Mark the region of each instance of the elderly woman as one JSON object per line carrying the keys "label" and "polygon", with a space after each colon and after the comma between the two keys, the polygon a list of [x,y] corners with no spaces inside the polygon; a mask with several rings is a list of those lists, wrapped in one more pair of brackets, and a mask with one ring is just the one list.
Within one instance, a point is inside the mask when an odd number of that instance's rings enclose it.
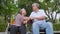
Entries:
{"label": "elderly woman", "polygon": [[20,34],[26,34],[26,29],[25,25],[27,22],[27,17],[24,15],[26,15],[26,11],[23,7],[23,10],[22,8],[16,16],[15,22],[14,23],[11,27],[10,34],[17,34],[18,30]]}

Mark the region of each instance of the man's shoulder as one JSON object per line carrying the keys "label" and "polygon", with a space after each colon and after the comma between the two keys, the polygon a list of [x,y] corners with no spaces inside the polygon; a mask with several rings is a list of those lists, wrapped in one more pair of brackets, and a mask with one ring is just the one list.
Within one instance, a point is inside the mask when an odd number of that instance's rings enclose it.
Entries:
{"label": "man's shoulder", "polygon": [[33,14],[35,12],[33,11],[30,13]]}

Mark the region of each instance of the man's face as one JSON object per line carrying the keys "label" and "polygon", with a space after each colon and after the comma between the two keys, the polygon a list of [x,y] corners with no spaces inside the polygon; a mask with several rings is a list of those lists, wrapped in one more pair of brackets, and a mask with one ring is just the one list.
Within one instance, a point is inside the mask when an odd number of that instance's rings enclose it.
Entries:
{"label": "man's face", "polygon": [[39,8],[37,6],[32,6],[33,11],[35,11]]}

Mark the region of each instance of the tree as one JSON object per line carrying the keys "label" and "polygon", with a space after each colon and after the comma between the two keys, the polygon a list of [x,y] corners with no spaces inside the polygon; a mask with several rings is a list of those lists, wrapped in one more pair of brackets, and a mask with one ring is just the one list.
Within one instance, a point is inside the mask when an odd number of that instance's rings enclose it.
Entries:
{"label": "tree", "polygon": [[[56,18],[57,15],[60,11],[58,8],[59,0],[54,0],[53,2],[49,2],[52,0],[45,0],[42,2],[41,2],[38,0],[17,0],[17,4],[18,6],[17,8],[15,3],[14,5],[14,0],[0,0],[0,15],[6,16],[5,17],[5,19],[7,15],[11,17],[11,15],[16,13],[19,9],[19,8],[22,9],[20,8],[25,8],[27,11],[28,16],[27,14],[28,17],[30,13],[31,13],[32,9],[31,7],[33,6],[31,6],[33,2],[34,3],[39,3],[40,4],[40,8],[43,9],[44,9],[45,12],[49,19],[49,20],[53,21],[57,19]],[[53,13],[56,12],[55,18],[54,20]]]}
{"label": "tree", "polygon": [[[44,9],[45,12],[51,22],[55,21],[56,19],[57,14],[60,12],[58,9],[58,7],[57,3],[59,3],[59,0],[54,0],[52,3],[51,0],[45,0],[42,2],[41,2],[38,0],[18,0],[18,4],[19,8],[25,8],[27,10],[28,14],[29,15],[32,10],[31,6],[33,2],[34,3],[39,3],[40,5],[40,9]],[[54,20],[53,13],[56,12],[55,18]],[[58,11],[57,12],[57,10],[58,10]]]}
{"label": "tree", "polygon": [[14,5],[14,0],[0,0],[0,15],[5,17],[5,21],[6,20],[8,15],[8,17],[12,17],[10,16],[14,14],[18,11],[18,7],[16,7],[15,3]]}
{"label": "tree", "polygon": [[35,2],[39,3],[39,1],[37,0],[18,0],[18,7],[21,8],[25,8],[27,12],[28,15],[26,16],[29,16],[32,10],[31,6],[33,2],[34,3],[37,3]]}
{"label": "tree", "polygon": [[[58,8],[58,6],[59,0],[54,0],[54,2],[49,2],[52,0],[46,1],[46,0],[40,3],[40,4],[42,8],[43,8],[50,21],[54,23],[56,21],[56,17],[59,12],[60,12]],[[56,12],[55,17],[54,19],[53,13]]]}
{"label": "tree", "polygon": [[[31,7],[32,3],[36,3],[36,2],[40,4],[40,9],[44,9],[45,12],[51,22],[55,21],[56,19],[57,14],[60,12],[60,10],[58,8],[59,0],[54,0],[52,3],[51,0],[45,0],[42,2],[41,2],[38,0],[18,0],[18,4],[19,8],[26,8],[26,9],[28,13],[28,16],[32,10]],[[55,19],[54,18],[53,13],[56,12]],[[57,12],[57,10],[58,10],[58,11]]]}

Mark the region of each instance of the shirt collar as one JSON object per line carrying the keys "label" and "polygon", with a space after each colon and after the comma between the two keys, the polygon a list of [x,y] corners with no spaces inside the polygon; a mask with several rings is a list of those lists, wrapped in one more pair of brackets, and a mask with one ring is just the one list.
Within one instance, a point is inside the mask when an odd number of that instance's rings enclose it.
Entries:
{"label": "shirt collar", "polygon": [[37,12],[33,11],[34,13],[38,13],[40,11],[38,10]]}

